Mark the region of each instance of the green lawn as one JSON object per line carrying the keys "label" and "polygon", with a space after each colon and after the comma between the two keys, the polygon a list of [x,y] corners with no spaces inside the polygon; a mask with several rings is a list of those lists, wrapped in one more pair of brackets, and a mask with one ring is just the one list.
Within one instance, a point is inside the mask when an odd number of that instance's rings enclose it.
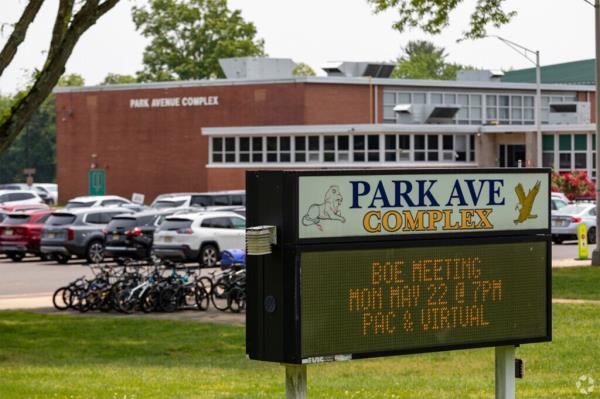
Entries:
{"label": "green lawn", "polygon": [[[198,323],[139,319],[46,315],[22,312],[0,312],[0,398],[282,398],[284,374],[281,365],[246,360],[244,353],[244,328]],[[356,361],[308,366],[309,398],[493,398],[494,371],[493,348],[483,349]],[[525,379],[518,381],[518,398],[579,398],[575,388],[576,379],[583,374],[589,374],[600,382],[600,339],[600,305],[554,305],[554,341],[550,343],[525,345],[516,352],[525,361]]]}
{"label": "green lawn", "polygon": [[552,269],[553,279],[553,298],[585,299],[600,300],[600,267],[595,267],[586,266],[582,267],[556,268]]}

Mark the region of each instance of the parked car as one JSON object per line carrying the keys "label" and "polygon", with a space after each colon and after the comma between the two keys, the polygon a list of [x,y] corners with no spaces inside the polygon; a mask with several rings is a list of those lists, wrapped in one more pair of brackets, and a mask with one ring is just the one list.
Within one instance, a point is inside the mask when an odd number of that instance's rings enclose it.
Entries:
{"label": "parked car", "polygon": [[551,197],[559,199],[569,204],[571,202],[565,194],[561,192],[551,192]]}
{"label": "parked car", "polygon": [[19,204],[43,204],[44,202],[40,196],[36,193],[32,191],[16,190],[0,190],[0,206],[12,205]]}
{"label": "parked car", "polygon": [[231,191],[208,192],[200,193],[178,193],[164,194],[157,197],[152,204],[151,207],[158,209],[184,207],[191,207],[208,208],[216,206],[245,206],[245,190],[233,190]]}
{"label": "parked car", "polygon": [[9,184],[0,184],[0,190],[11,190],[28,191],[32,191],[39,195],[43,202],[47,204],[52,205],[52,199],[50,195],[47,190],[41,187],[33,186],[23,183],[13,183]]}
{"label": "parked car", "polygon": [[94,207],[121,207],[130,209],[133,211],[140,211],[145,207],[142,205],[136,204],[131,201],[119,196],[109,195],[103,196],[82,196],[74,198],[68,201],[65,207],[67,209],[87,208]]}
{"label": "parked car", "polygon": [[40,209],[23,212],[9,213],[0,225],[0,252],[5,253],[8,257],[14,261],[20,261],[29,253],[42,258],[42,260],[46,260],[46,256],[41,253],[40,248],[40,243],[41,231],[44,224],[52,212],[50,209]]}
{"label": "parked car", "polygon": [[0,210],[1,208],[7,212],[21,212],[33,210],[42,210],[49,209],[51,208],[47,205],[42,203],[37,203],[39,204],[20,204],[4,205],[0,206]]}
{"label": "parked car", "polygon": [[151,258],[154,232],[164,219],[175,212],[172,210],[150,210],[134,214],[114,216],[105,229],[105,251],[106,255],[119,260],[125,258],[140,260]]}
{"label": "parked car", "polygon": [[551,213],[553,214],[563,208],[569,205],[569,203],[562,199],[554,196],[552,196],[551,199]]}
{"label": "parked car", "polygon": [[198,212],[193,213],[174,215],[166,218],[159,228],[155,231],[153,248],[156,255],[162,258],[172,258],[188,262],[197,261],[201,266],[214,267],[219,260],[220,251],[233,248],[245,248],[245,218],[233,212]]}
{"label": "parked car", "polygon": [[33,186],[35,187],[39,187],[47,191],[52,201],[49,205],[54,205],[58,204],[58,185],[55,183],[34,183]]}
{"label": "parked car", "polygon": [[1,224],[6,217],[7,217],[8,213],[7,211],[1,208],[0,209],[0,222]]}
{"label": "parked car", "polygon": [[551,230],[553,242],[559,244],[566,240],[572,240],[577,239],[577,227],[581,224],[587,225],[587,237],[589,243],[595,243],[596,239],[596,208],[595,204],[587,203],[582,204],[572,204],[564,207],[551,215]]}
{"label": "parked car", "polygon": [[125,208],[115,207],[94,207],[90,208],[75,209],[53,212],[47,221],[42,231],[41,246],[41,252],[56,259],[58,263],[66,264],[72,256],[85,259],[90,263],[100,263],[104,258],[105,239],[103,230],[114,216],[124,214],[133,213],[133,211]]}

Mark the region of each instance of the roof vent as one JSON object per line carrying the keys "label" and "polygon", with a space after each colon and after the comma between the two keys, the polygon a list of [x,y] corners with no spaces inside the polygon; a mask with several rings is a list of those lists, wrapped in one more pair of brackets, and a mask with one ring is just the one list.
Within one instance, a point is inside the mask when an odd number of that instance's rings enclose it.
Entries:
{"label": "roof vent", "polygon": [[457,81],[471,81],[494,82],[500,82],[501,77],[505,74],[500,70],[462,70],[457,72]]}
{"label": "roof vent", "polygon": [[328,76],[353,77],[364,77],[385,78],[389,78],[396,65],[392,63],[380,63],[358,62],[328,62],[322,69],[326,72]]}
{"label": "roof vent", "polygon": [[249,57],[239,57],[235,58],[228,58],[220,59],[219,63],[227,79],[262,79],[289,78],[293,76],[293,71],[296,65],[291,59],[283,58]]}

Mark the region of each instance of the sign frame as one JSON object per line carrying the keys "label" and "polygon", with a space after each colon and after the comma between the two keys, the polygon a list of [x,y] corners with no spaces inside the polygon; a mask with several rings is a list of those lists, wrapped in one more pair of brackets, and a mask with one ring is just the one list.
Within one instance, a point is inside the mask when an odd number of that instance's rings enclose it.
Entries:
{"label": "sign frame", "polygon": [[[271,225],[277,227],[277,244],[270,255],[258,256],[248,256],[247,262],[246,352],[251,359],[292,364],[302,364],[301,347],[300,254],[304,251],[327,251],[345,249],[371,249],[424,246],[448,243],[459,244],[524,242],[529,241],[546,241],[546,334],[540,337],[412,349],[352,354],[352,359],[486,347],[512,345],[548,341],[552,339],[551,273],[550,194],[547,205],[547,228],[526,230],[479,231],[419,234],[299,238],[299,178],[307,176],[429,175],[454,175],[462,173],[471,175],[508,174],[545,174],[550,188],[550,168],[485,168],[433,169],[301,170],[263,170],[246,172],[247,206],[247,226]],[[312,362],[340,360],[331,355]]]}

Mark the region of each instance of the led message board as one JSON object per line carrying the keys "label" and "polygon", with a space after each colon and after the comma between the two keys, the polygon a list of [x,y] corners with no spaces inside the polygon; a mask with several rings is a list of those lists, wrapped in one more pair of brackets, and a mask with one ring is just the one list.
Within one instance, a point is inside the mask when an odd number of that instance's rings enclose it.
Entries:
{"label": "led message board", "polygon": [[300,253],[300,285],[301,357],[306,363],[312,357],[339,355],[353,356],[375,352],[410,352],[513,340],[544,340],[548,335],[546,266],[548,249],[546,241],[528,242],[439,246],[356,250],[309,251]]}
{"label": "led message board", "polygon": [[546,169],[474,169],[464,170],[271,171],[247,172],[247,226],[271,225],[277,227],[277,242],[269,255],[247,257],[246,351],[251,359],[297,364],[388,355],[548,341],[551,337],[550,193],[550,171]]}

